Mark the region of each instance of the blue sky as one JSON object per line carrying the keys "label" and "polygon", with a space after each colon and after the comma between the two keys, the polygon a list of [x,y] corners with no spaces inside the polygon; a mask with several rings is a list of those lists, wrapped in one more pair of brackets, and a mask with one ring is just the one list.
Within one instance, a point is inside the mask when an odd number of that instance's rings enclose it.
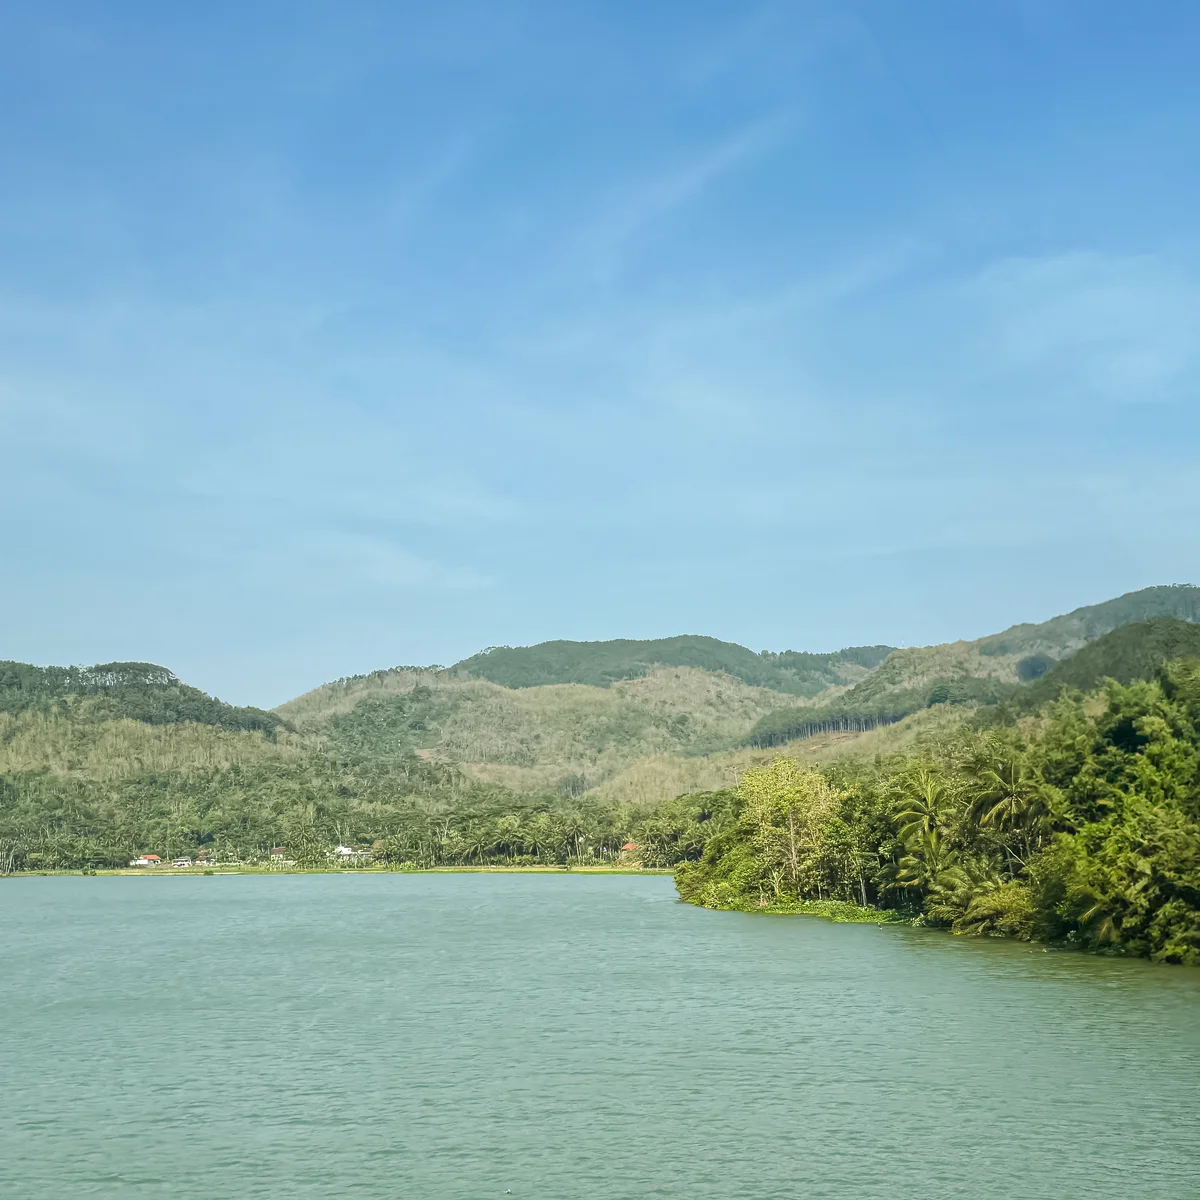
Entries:
{"label": "blue sky", "polygon": [[1153,583],[1200,581],[1200,226],[1200,8],[1188,3],[1002,2],[618,3],[91,3],[15,0],[0,10],[0,590],[0,656],[35,662],[158,661],[230,701],[272,705],[332,677],[399,663],[451,662],[488,644],[704,632],[760,648],[827,649],[854,643],[916,644],[976,636]]}

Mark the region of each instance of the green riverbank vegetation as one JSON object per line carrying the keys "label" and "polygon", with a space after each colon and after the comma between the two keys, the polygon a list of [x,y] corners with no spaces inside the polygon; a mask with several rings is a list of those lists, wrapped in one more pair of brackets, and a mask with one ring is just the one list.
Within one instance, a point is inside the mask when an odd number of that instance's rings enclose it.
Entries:
{"label": "green riverbank vegetation", "polygon": [[974,725],[914,752],[869,763],[846,761],[817,770],[785,757],[747,771],[727,804],[724,828],[708,839],[701,859],[680,864],[675,873],[681,898],[710,908],[808,912],[830,903],[933,925],[961,934],[1034,939],[1179,963],[1200,964],[1200,659],[1169,662],[1150,680],[1109,684],[1093,692],[1068,691],[1035,715]]}
{"label": "green riverbank vegetation", "polygon": [[975,640],[921,648],[858,647],[826,654],[764,653],[702,637],[494,648],[450,667],[404,667],[340,679],[269,711],[225,704],[150,663],[54,668],[0,662],[0,872],[122,870],[140,856],[261,870],[676,868],[683,897],[713,907],[821,913],[839,919],[916,920],[961,933],[1045,939],[1177,961],[1196,961],[1197,766],[1194,669],[1185,662],[1200,657],[1200,588],[1172,584]]}

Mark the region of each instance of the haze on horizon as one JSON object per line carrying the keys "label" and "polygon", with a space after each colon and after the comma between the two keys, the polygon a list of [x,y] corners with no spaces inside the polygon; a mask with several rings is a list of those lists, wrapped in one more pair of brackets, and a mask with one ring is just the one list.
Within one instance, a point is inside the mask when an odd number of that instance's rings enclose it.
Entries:
{"label": "haze on horizon", "polygon": [[0,427],[6,520],[0,524],[2,657],[42,663],[154,660],[230,702],[274,705],[329,678],[398,663],[453,662],[491,644],[703,633],[759,648],[821,650],[862,643],[920,644],[981,635],[1157,583],[1198,582],[1200,282],[1197,43],[1200,13],[1193,5],[1031,0],[996,6],[926,3],[547,3],[150,5],[14,1],[0,15]]}

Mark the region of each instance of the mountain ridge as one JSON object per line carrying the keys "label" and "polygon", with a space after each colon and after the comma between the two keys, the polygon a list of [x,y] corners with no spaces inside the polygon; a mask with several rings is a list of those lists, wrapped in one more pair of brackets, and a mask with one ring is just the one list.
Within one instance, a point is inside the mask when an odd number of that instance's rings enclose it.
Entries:
{"label": "mountain ridge", "polygon": [[[474,839],[519,813],[530,828],[553,827],[561,855],[584,853],[574,829],[584,814],[610,851],[680,792],[727,788],[740,772],[779,753],[810,762],[891,754],[950,735],[979,712],[1004,721],[1069,687],[1093,687],[1102,677],[1144,677],[1166,659],[1200,647],[1200,624],[1161,611],[1200,616],[1200,589],[1177,585],[1136,593],[981,639],[917,648],[864,647],[825,655],[765,654],[698,636],[642,642],[542,644],[533,661],[514,652],[490,664],[566,672],[627,670],[630,677],[510,687],[462,668],[400,668],[334,680],[270,712],[224,704],[152,663],[111,663],[89,668],[0,663],[0,866],[117,863],[152,845],[156,851],[212,846],[219,854],[263,856],[272,845],[307,846],[317,864],[329,845],[396,839],[398,861],[472,861]],[[725,670],[647,663],[664,644],[679,655],[719,654],[789,690],[749,683]],[[805,696],[819,676],[858,676]]]}
{"label": "mountain ridge", "polygon": [[526,647],[494,646],[460,661],[448,670],[515,688],[564,683],[604,686],[645,675],[655,667],[687,667],[724,672],[748,684],[804,696],[816,695],[826,687],[855,682],[883,661],[896,648],[883,645],[849,647],[825,653],[799,651],[755,652],[743,646],[704,635],[688,634],[659,639],[615,639],[595,641],[553,640]]}

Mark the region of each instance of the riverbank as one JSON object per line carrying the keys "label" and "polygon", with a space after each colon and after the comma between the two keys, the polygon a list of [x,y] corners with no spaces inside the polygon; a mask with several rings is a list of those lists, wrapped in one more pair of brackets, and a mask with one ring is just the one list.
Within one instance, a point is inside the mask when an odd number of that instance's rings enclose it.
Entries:
{"label": "riverbank", "polygon": [[469,865],[440,866],[428,868],[394,867],[382,865],[310,868],[290,864],[283,866],[252,864],[218,864],[213,866],[114,868],[99,868],[92,870],[55,870],[21,871],[0,875],[0,879],[43,877],[116,876],[131,877],[184,877],[230,875],[271,875],[452,874],[617,875],[672,875],[670,868],[556,865],[543,866]]}
{"label": "riverbank", "polygon": [[883,925],[902,924],[910,925],[914,922],[912,914],[905,914],[890,910],[859,906],[846,901],[790,901],[772,904],[750,903],[729,903],[718,906],[696,905],[711,911],[731,911],[768,916],[783,915],[787,916],[796,915],[818,916],[834,922]]}

